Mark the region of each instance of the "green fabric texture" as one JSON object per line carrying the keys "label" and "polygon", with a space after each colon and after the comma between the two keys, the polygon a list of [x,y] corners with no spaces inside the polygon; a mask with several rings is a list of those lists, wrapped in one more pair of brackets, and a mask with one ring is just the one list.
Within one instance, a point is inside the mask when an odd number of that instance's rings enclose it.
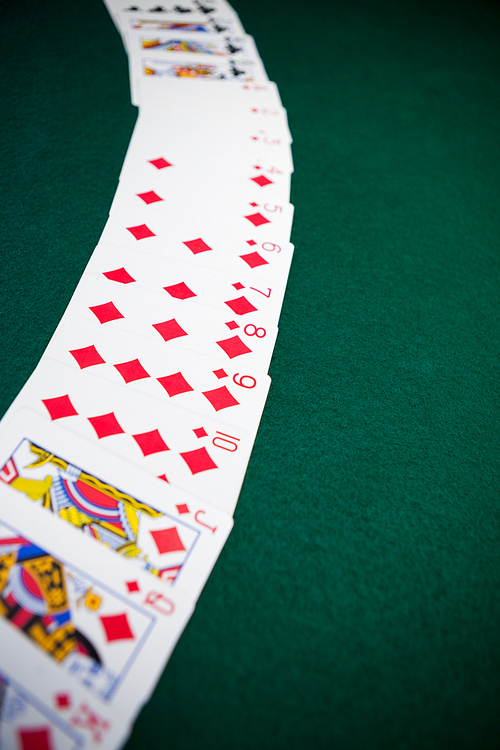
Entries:
{"label": "green fabric texture", "polygon": [[[294,258],[271,370],[272,386],[235,516],[235,528],[155,692],[137,722],[126,750],[303,750],[331,748],[338,750],[490,750],[500,745],[499,344],[500,9],[497,3],[423,0],[312,0],[233,0],[247,33],[253,34],[270,78],[278,83],[294,139]],[[67,304],[104,225],[136,115],[129,101],[126,59],[118,34],[99,0],[64,2],[34,0],[4,8],[1,161],[3,204],[2,332],[0,413],[4,412],[33,370]]]}

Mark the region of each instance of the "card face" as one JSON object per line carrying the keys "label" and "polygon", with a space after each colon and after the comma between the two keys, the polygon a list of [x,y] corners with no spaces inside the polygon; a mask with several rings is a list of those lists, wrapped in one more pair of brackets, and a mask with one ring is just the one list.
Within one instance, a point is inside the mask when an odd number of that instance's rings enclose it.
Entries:
{"label": "card face", "polygon": [[176,59],[187,54],[198,55],[197,54],[228,58],[256,58],[258,54],[253,38],[248,35],[239,36],[223,35],[216,33],[196,32],[192,31],[181,33],[177,30],[171,31],[158,31],[154,34],[146,33],[142,30],[131,30],[129,34],[129,45],[133,44],[142,54],[146,53],[159,59]]}
{"label": "card face", "polygon": [[139,710],[149,698],[194,609],[197,600],[231,530],[234,512],[271,382],[268,374],[294,246],[289,243],[294,209],[290,202],[291,134],[276,84],[270,82],[254,41],[227,0],[169,0],[161,4],[104,0],[128,51],[132,102],[141,108],[106,227],[68,307],[39,364],[0,424],[0,747],[21,750],[112,750],[123,745]]}
{"label": "card face", "polygon": [[[120,175],[120,180],[133,183],[135,179],[152,179],[181,182],[190,179],[194,192],[219,190],[226,191],[226,197],[232,197],[233,189],[255,200],[270,193],[279,193],[281,200],[289,201],[291,178],[293,166],[288,153],[285,167],[274,162],[272,149],[277,140],[289,146],[286,122],[284,118],[274,133],[282,133],[258,144],[259,139],[272,131],[263,122],[250,123],[248,136],[240,129],[240,121],[233,117],[210,139],[205,138],[202,148],[181,149],[176,141],[179,136],[163,134],[163,115],[150,119],[139,117]],[[220,143],[226,127],[234,131],[227,134],[227,141],[235,141],[236,147],[223,148]],[[254,135],[258,148],[247,148],[246,139],[253,141]],[[245,146],[246,153],[237,150],[238,142]],[[162,162],[156,161],[165,153],[170,157]],[[200,141],[197,135],[193,134],[193,139]],[[247,188],[252,188],[253,192],[249,194]],[[191,124],[190,130],[195,131]]]}
{"label": "card face", "polygon": [[[204,358],[195,353],[179,349],[166,352],[164,342],[153,341],[125,330],[114,329],[110,331],[102,330],[97,321],[87,321],[65,314],[43,356],[60,362],[71,369],[75,378],[82,372],[87,372],[122,388],[144,394],[169,408],[173,407],[188,410],[199,419],[212,419],[218,417],[233,428],[253,429],[258,414],[262,412],[269,386],[269,378],[261,372],[249,370],[240,363],[229,363],[213,358]],[[100,382],[92,380],[94,387]]]}
{"label": "card face", "polygon": [[[213,237],[210,226],[214,227],[214,216],[225,222],[219,225],[222,233],[231,235],[234,241],[243,240],[252,248],[251,243],[280,247],[289,243],[293,213],[293,205],[277,206],[265,203],[260,206],[245,206],[243,210],[214,213],[210,217],[210,212],[198,212],[195,216],[188,213],[170,213],[162,207],[161,212],[154,210],[154,204],[144,207],[152,211],[139,208],[134,204],[122,204],[113,212],[105,226],[101,238],[102,242],[126,248],[138,248],[140,242],[140,251],[156,255],[162,255],[160,248],[173,244],[179,249],[181,245],[188,250],[184,254],[188,258],[188,251],[194,255],[211,252],[217,253],[218,243],[217,237]],[[281,216],[285,212],[285,221],[272,218]]]}
{"label": "card face", "polygon": [[[280,298],[288,277],[294,250],[293,245],[285,241],[273,242],[266,235],[258,242],[250,230],[245,236],[229,232],[225,228],[209,222],[183,217],[170,217],[157,227],[161,234],[161,240],[150,238],[151,242],[138,241],[130,232],[124,232],[120,226],[109,226],[107,236],[114,240],[113,245],[101,240],[91,257],[88,267],[91,272],[100,273],[115,284],[138,282],[145,285],[150,278],[148,269],[157,262],[160,275],[164,267],[175,267],[179,264],[197,269],[200,274],[207,273],[214,275],[234,276],[234,284],[244,276],[245,296],[252,293],[270,302],[278,295],[277,311],[281,306]],[[137,262],[133,258],[144,259],[144,275],[137,273]],[[128,280],[127,274],[118,274],[122,266],[133,281]],[[275,313],[270,313],[267,317],[275,319]],[[252,303],[258,305],[252,296]],[[247,279],[254,283],[248,284]]]}
{"label": "card face", "polygon": [[[84,273],[68,306],[66,315],[74,315],[93,322],[98,321],[99,327],[110,335],[112,331],[127,331],[152,340],[156,344],[161,344],[165,368],[170,369],[168,356],[176,350],[187,350],[201,357],[207,356],[219,361],[223,366],[237,360],[239,365],[249,370],[266,373],[269,367],[277,334],[277,326],[259,316],[258,312],[245,296],[236,294],[228,300],[230,304],[226,305],[224,300],[220,300],[221,305],[201,305],[196,302],[195,292],[182,281],[170,285],[158,292],[132,284],[115,284],[111,291],[107,278]],[[149,373],[142,373],[141,377],[147,377]]]}
{"label": "card face", "polygon": [[[164,153],[169,166],[207,170],[221,167],[226,172],[230,170],[237,175],[250,166],[273,167],[275,175],[293,173],[293,162],[288,128],[284,116],[277,120],[270,120],[265,123],[249,116],[239,119],[234,123],[234,117],[224,122],[224,118],[207,117],[201,106],[196,117],[189,117],[189,110],[175,118],[161,114],[157,116],[141,115],[137,121],[125,160],[120,179],[132,168],[131,163],[139,166],[158,158]],[[225,203],[221,203],[221,210],[225,209]],[[195,182],[196,170],[192,176]]]}
{"label": "card face", "polygon": [[[222,303],[225,312],[231,311],[243,320],[250,320],[254,313],[266,320],[278,322],[285,291],[285,282],[269,263],[266,279],[270,286],[261,283],[253,277],[251,268],[237,257],[239,267],[236,271],[220,269],[212,270],[202,265],[202,257],[192,255],[184,260],[168,257],[162,258],[101,243],[94,252],[86,268],[85,273],[97,275],[106,281],[111,297],[115,288],[126,287],[132,290],[134,286],[162,292],[168,290],[181,296],[190,293],[179,285],[183,284],[197,297],[190,297],[204,305],[220,308]],[[241,300],[241,309],[235,300]]]}
{"label": "card face", "polygon": [[267,75],[252,38],[247,35],[237,37],[191,32],[181,34],[177,31],[171,32],[158,32],[154,35],[144,36],[144,32],[137,33],[136,29],[129,29],[127,43],[132,99],[132,104],[141,105],[140,78],[145,75],[169,75],[183,78],[188,77],[213,78],[217,80],[268,81]]}
{"label": "card face", "polygon": [[215,210],[225,194],[230,197],[226,201],[226,210],[237,199],[245,205],[264,203],[275,205],[289,204],[291,175],[259,164],[232,171],[214,167],[196,170],[196,180],[193,180],[194,169],[190,162],[184,165],[178,164],[176,169],[158,171],[154,172],[149,161],[144,159],[138,162],[130,161],[122,173],[110,210],[110,215],[120,203],[135,203],[140,206],[149,205],[146,201],[159,202],[173,212],[177,204],[182,207],[188,203],[194,213],[206,210],[208,206]]}
{"label": "card face", "polygon": [[[114,383],[90,373],[88,368],[78,371],[44,357],[10,408],[9,417],[19,408],[30,408],[46,420],[57,421],[60,426],[100,445],[103,452],[108,451],[153,475],[207,502],[226,513],[233,514],[250,456],[261,413],[254,414],[252,424],[235,428],[217,413],[211,418],[173,405]],[[214,399],[227,401],[232,395],[228,390],[217,390]],[[179,389],[185,388],[182,375],[173,378],[170,385]]]}
{"label": "card face", "polygon": [[69,676],[105,706],[119,707],[124,716],[133,716],[150,694],[192,611],[192,603],[182,592],[159,585],[140,569],[132,572],[125,562],[89,540],[71,526],[35,507],[22,497],[16,497],[8,487],[0,485],[0,556],[2,567],[0,582],[0,617],[32,646],[56,665],[61,673]]}
{"label": "card face", "polygon": [[188,21],[186,17],[181,20],[174,20],[171,18],[161,17],[157,14],[139,16],[135,13],[129,16],[128,21],[128,29],[136,30],[146,33],[172,32],[185,34],[190,33],[221,34],[226,34],[235,35],[241,33],[241,23],[236,18],[224,17],[200,17],[198,21],[190,16]]}
{"label": "card face", "polygon": [[[222,158],[227,149],[234,150],[232,143],[237,139],[238,145],[245,146],[244,137],[253,141],[251,154],[255,156],[257,146],[267,147],[269,159],[278,145],[292,143],[292,138],[288,125],[286,110],[277,103],[270,107],[262,106],[256,97],[242,95],[241,84],[233,86],[230,90],[240,95],[234,98],[220,95],[221,86],[228,86],[222,81],[215,81],[208,87],[201,81],[192,80],[188,85],[174,78],[155,79],[146,78],[142,84],[146,96],[141,105],[138,123],[133,134],[132,147],[136,148],[137,131],[144,132],[146,138],[165,140],[166,135],[181,131],[190,135],[192,148],[196,149],[201,142],[206,147],[208,141],[223,141],[221,152]],[[255,136],[263,130],[267,140],[258,140]],[[215,97],[208,96],[212,89],[217,93]],[[204,166],[200,160],[199,167]]]}
{"label": "card face", "polygon": [[141,5],[122,3],[117,0],[104,0],[108,10],[121,34],[125,37],[127,27],[132,20],[136,23],[141,20],[146,20],[169,23],[186,23],[197,24],[210,23],[212,32],[220,28],[221,33],[244,34],[244,30],[237,14],[229,3],[218,0],[212,3],[204,3],[199,0],[185,0],[181,3],[172,2],[160,4],[146,3]]}
{"label": "card face", "polygon": [[[152,626],[152,617],[140,609],[133,606],[109,586],[98,581],[81,568],[58,558],[25,537],[14,526],[0,523],[0,549],[2,553],[2,589],[0,593],[0,616],[19,629],[31,641],[63,667],[66,672],[74,675],[103,701],[107,702],[125,677],[128,661],[138,659],[137,646]],[[116,648],[109,645],[115,641],[119,641]]]}
{"label": "card face", "polygon": [[[170,163],[191,162],[197,170],[206,168],[208,160],[218,167],[225,163],[233,170],[246,154],[253,164],[270,163],[277,169],[276,153],[284,145],[289,145],[292,141],[285,111],[281,104],[276,84],[269,82],[258,84],[231,83],[231,96],[227,97],[227,82],[212,80],[209,86],[202,80],[191,78],[188,86],[182,78],[146,76],[141,79],[141,109],[126,158],[124,167],[125,171],[131,158],[136,165],[137,158],[152,159],[150,148],[162,149],[167,146],[171,148]],[[281,170],[292,172],[294,166],[288,153]],[[189,148],[183,147],[183,138]]]}
{"label": "card face", "polygon": [[[211,105],[216,116],[220,120],[218,113],[223,112],[226,120],[236,115],[239,117],[241,112],[272,121],[281,117],[279,113],[283,108],[277,84],[270,81],[263,83],[239,83],[232,86],[228,95],[227,84],[223,81],[213,81],[208,88],[203,81],[191,80],[189,87],[185,87],[185,82],[177,78],[154,79],[154,77],[146,77],[141,82],[141,110],[155,113],[162,111],[167,113],[173,107],[175,114],[184,111],[184,106],[192,110],[195,104],[189,100],[199,101],[202,113]],[[210,124],[211,116],[207,122]]]}
{"label": "card face", "polygon": [[230,5],[219,0],[215,3],[208,5],[198,1],[165,5],[153,5],[149,7],[133,5],[120,5],[112,0],[105,0],[108,10],[121,36],[126,50],[129,45],[128,37],[131,30],[139,28],[156,32],[160,29],[167,31],[178,31],[191,29],[201,33],[222,34],[227,34],[235,36],[244,35],[245,31],[236,12]]}
{"label": "card face", "polygon": [[[137,59],[131,56],[128,63],[133,66],[131,76],[139,75],[141,79],[145,76],[164,77],[175,77],[185,79],[197,79],[205,81],[220,80],[231,82],[259,82],[268,80],[261,64],[256,60],[226,60],[220,59],[203,62],[188,56],[182,61],[159,60],[147,55]],[[140,82],[136,82],[134,89],[136,93],[133,102],[138,105],[141,101],[141,93]]]}
{"label": "card face", "polygon": [[0,434],[0,481],[20,495],[82,531],[86,536],[124,558],[131,565],[131,573],[137,567],[184,591],[195,600],[199,596],[232,527],[232,520],[228,515],[164,482],[153,478],[112,455],[104,455],[90,443],[27,410],[21,410],[3,425]]}
{"label": "card face", "polygon": [[0,618],[0,641],[2,645],[2,653],[0,659],[0,748],[26,750],[88,750],[92,749],[109,750],[121,746],[130,730],[128,717],[121,715],[98,702],[92,694],[63,672],[25,638],[21,630]]}

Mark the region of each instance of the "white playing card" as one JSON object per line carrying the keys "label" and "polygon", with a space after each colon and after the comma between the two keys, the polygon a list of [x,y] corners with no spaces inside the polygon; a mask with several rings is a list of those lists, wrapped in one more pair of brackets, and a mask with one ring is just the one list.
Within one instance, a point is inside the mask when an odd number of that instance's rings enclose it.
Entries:
{"label": "white playing card", "polygon": [[60,671],[86,690],[99,702],[117,712],[128,722],[149,697],[193,610],[192,601],[179,589],[169,588],[140,569],[131,569],[125,561],[89,539],[75,528],[43,510],[4,485],[0,485],[0,545],[3,549],[2,589],[0,593],[0,616],[30,644],[55,664]]}
{"label": "white playing card", "polygon": [[104,0],[109,12],[116,16],[128,17],[152,17],[156,19],[183,21],[189,20],[191,23],[194,18],[211,19],[215,16],[223,14],[229,17],[238,19],[237,13],[227,0],[214,0],[208,3],[201,0],[170,0],[160,3],[149,2],[133,3],[122,2],[118,0]]}
{"label": "white playing card", "polygon": [[[188,257],[177,258],[171,256],[161,257],[141,253],[139,247],[135,250],[99,243],[91,257],[84,274],[95,274],[105,280],[111,297],[117,287],[132,290],[136,287],[162,293],[168,289],[175,295],[197,295],[186,298],[196,300],[201,304],[220,308],[221,302],[227,315],[231,311],[241,320],[251,320],[254,312],[263,319],[277,324],[285,291],[286,278],[282,279],[272,265],[264,263],[259,267],[268,270],[265,275],[263,271],[257,281],[252,268],[237,256],[234,268],[229,264],[229,271],[222,268],[210,269],[202,264],[204,258],[211,258],[210,253],[194,255],[190,252]],[[239,314],[237,300],[248,305],[250,312],[246,313],[246,305]],[[258,259],[254,256],[251,261]]]}
{"label": "white playing card", "polygon": [[109,280],[101,275],[85,273],[82,277],[64,315],[75,315],[85,320],[96,322],[111,335],[115,331],[127,331],[149,339],[161,346],[166,367],[170,353],[176,350],[187,350],[198,355],[211,357],[223,365],[238,360],[238,366],[267,373],[272,356],[278,330],[276,324],[263,318],[245,296],[237,293],[226,299],[214,300],[210,306],[197,303],[195,293],[183,282],[157,287],[157,291],[131,284],[109,284]]}
{"label": "white playing card", "polygon": [[[101,240],[89,262],[95,272],[100,266],[100,253],[105,259],[109,248],[115,248],[116,254],[131,253],[143,257],[146,265],[149,255],[157,262],[183,262],[199,269],[201,273],[232,274],[237,278],[242,274],[249,275],[254,281],[252,286],[264,296],[275,294],[275,281],[282,289],[287,279],[293,255],[294,246],[282,239],[278,243],[267,234],[260,240],[250,227],[246,235],[228,231],[227,227],[189,217],[174,216],[155,228],[161,232],[159,239],[149,238],[147,242],[137,241],[130,231],[119,227],[107,227],[105,236],[110,238],[113,245]],[[124,261],[118,261],[116,268],[126,265]],[[114,269],[110,266],[106,271],[111,273]]]}
{"label": "white playing card", "polygon": [[[282,104],[277,84],[270,81],[258,84],[242,83],[233,85],[229,91],[224,81],[212,81],[208,88],[204,81],[192,80],[186,88],[185,82],[178,78],[163,78],[145,77],[140,84],[142,97],[141,110],[156,117],[161,111],[166,115],[172,109],[176,116],[186,110],[193,117],[199,117],[201,111],[204,120],[211,121],[213,114],[223,127],[225,122],[233,122],[248,114],[256,118],[260,128],[265,123],[282,120]],[[200,109],[195,109],[198,101]],[[289,130],[288,135],[291,141]]]}
{"label": "white playing card", "polygon": [[127,29],[131,23],[136,24],[142,21],[147,25],[159,24],[172,26],[174,24],[185,24],[206,26],[213,32],[220,29],[221,33],[240,34],[245,33],[242,25],[237,14],[229,3],[219,0],[209,4],[194,0],[183,0],[183,2],[154,3],[128,4],[119,0],[105,0],[106,6],[125,42]]}
{"label": "white playing card", "polygon": [[44,354],[50,359],[59,361],[77,372],[86,370],[119,386],[126,385],[127,389],[143,393],[163,403],[190,410],[198,419],[220,417],[229,427],[248,429],[255,421],[255,415],[261,412],[268,392],[269,380],[268,376],[244,367],[243,363],[227,362],[182,350],[165,351],[163,342],[156,342],[129,332],[115,329],[111,332],[100,327],[99,322],[64,316]]}
{"label": "white playing card", "polygon": [[219,211],[199,211],[195,214],[190,214],[187,206],[177,213],[170,213],[164,207],[157,209],[158,204],[152,203],[143,207],[133,204],[120,204],[109,218],[104,228],[101,239],[104,243],[116,245],[125,248],[137,248],[140,242],[140,251],[161,256],[160,248],[169,243],[182,244],[194,254],[217,251],[217,241],[211,245],[207,238],[210,233],[210,225],[217,223],[226,234],[231,234],[235,241],[239,238],[250,241],[280,246],[289,242],[293,217],[293,206],[289,204],[279,206],[265,202],[254,206],[248,205],[242,206],[237,210],[231,209],[224,213],[222,205]]}
{"label": "white playing card", "polygon": [[[185,82],[176,78],[158,78],[147,77],[142,81],[143,99],[141,103],[141,127],[153,135],[155,130],[168,123],[172,123],[172,127],[180,128],[178,122],[188,126],[196,132],[196,127],[200,130],[194,145],[209,135],[213,138],[224,136],[225,141],[230,137],[239,136],[239,129],[250,137],[260,130],[266,130],[269,137],[280,138],[283,143],[291,143],[292,139],[288,124],[286,111],[280,104],[275,85],[268,81],[260,87],[270,90],[262,92],[253,90],[258,86],[251,86],[251,91],[244,88],[250,84],[234,84],[229,90],[223,81],[214,81],[208,86],[202,81],[194,79],[186,86]],[[271,151],[279,144],[273,143],[260,143]],[[236,96],[230,95],[233,90]]]}
{"label": "white playing card", "polygon": [[54,660],[46,655],[19,630],[0,617],[0,641],[2,645],[0,659],[0,746],[5,750],[22,750],[30,748],[37,750],[114,750],[124,743],[131,728],[128,717],[104,705],[69,675],[60,670]]}
{"label": "white playing card", "polygon": [[242,81],[249,82],[261,82],[269,80],[260,61],[256,59],[235,61],[220,59],[202,62],[194,57],[186,57],[184,61],[159,60],[152,57],[144,56],[137,58],[131,55],[129,59],[131,65],[135,65],[130,74],[138,73],[135,78],[135,88],[139,105],[141,100],[140,85],[143,77],[177,77],[188,81],[194,78],[209,82],[215,80],[238,83]]}
{"label": "white playing card", "polygon": [[[228,388],[216,387],[208,395],[219,409],[211,418],[175,406],[172,398],[168,403],[109,381],[90,372],[91,367],[79,371],[44,357],[8,411],[9,418],[18,409],[29,408],[51,421],[60,420],[61,426],[101,446],[103,451],[109,451],[152,474],[232,515],[235,508],[251,452],[261,413],[255,414],[252,423],[236,428],[225,422],[222,407],[235,399]],[[172,393],[187,387],[181,373],[174,373],[167,385]],[[214,385],[220,383],[214,372]]]}
{"label": "white playing card", "polygon": [[168,77],[187,78],[197,77],[201,80],[211,78],[241,82],[266,82],[268,78],[252,37],[247,35],[239,36],[223,36],[219,34],[209,35],[203,32],[181,34],[177,31],[165,32],[157,32],[146,36],[142,30],[129,28],[127,43],[132,103],[139,107],[141,103],[141,78],[167,74]]}
{"label": "white playing card", "polygon": [[191,162],[176,164],[176,169],[156,170],[147,159],[140,162],[133,160],[128,163],[127,168],[123,170],[110,210],[110,215],[120,203],[135,203],[139,205],[148,205],[153,202],[163,202],[164,207],[174,210],[175,206],[189,204],[191,212],[206,211],[210,206],[212,211],[217,211],[219,204],[223,204],[226,211],[237,199],[244,205],[266,203],[272,205],[289,204],[291,175],[276,169],[273,165],[252,163],[247,166],[229,169],[226,164],[217,166],[206,164],[204,168],[194,169]]}
{"label": "white playing card", "polygon": [[26,409],[14,413],[11,419],[2,422],[0,433],[0,482],[79,529],[89,537],[125,559],[133,571],[137,567],[184,591],[194,600],[199,596],[232,527],[232,518],[208,504],[150,475],[110,454],[105,454],[95,445]]}
{"label": "white playing card", "polygon": [[218,117],[215,106],[206,105],[206,112],[201,104],[197,116],[190,116],[188,109],[174,117],[163,113],[163,108],[156,113],[141,114],[135,126],[120,178],[137,166],[142,169],[144,163],[164,155],[170,165],[185,168],[189,166],[195,169],[201,165],[204,171],[221,167],[226,171],[234,169],[237,174],[239,165],[243,170],[250,165],[269,165],[275,168],[276,173],[293,173],[293,161],[290,146],[291,141],[284,113],[280,120],[270,120],[264,123],[251,117],[251,113],[247,112],[234,123],[232,119],[226,121],[223,116],[223,109]]}
{"label": "white playing card", "polygon": [[258,58],[258,52],[253,38],[249,35],[233,36],[225,34],[194,31],[183,32],[178,30],[147,32],[140,28],[132,28],[128,29],[129,51],[133,46],[142,55],[146,54],[159,59],[170,59],[175,60],[188,54],[195,55],[204,55],[234,59],[243,58]]}
{"label": "white playing card", "polygon": [[217,15],[209,14],[200,14],[199,11],[182,14],[173,12],[167,15],[163,13],[133,12],[124,10],[116,15],[115,22],[121,34],[125,47],[127,48],[129,30],[136,30],[148,34],[153,34],[161,32],[172,33],[197,33],[238,36],[243,35],[245,32],[240,20],[234,11],[230,13],[223,10]]}

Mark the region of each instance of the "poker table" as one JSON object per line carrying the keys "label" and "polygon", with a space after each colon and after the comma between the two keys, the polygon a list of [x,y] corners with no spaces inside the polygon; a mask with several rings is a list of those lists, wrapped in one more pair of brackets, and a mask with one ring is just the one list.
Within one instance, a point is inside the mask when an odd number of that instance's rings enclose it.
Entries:
{"label": "poker table", "polygon": [[[296,248],[270,373],[273,383],[235,515],[235,527],[152,698],[138,718],[126,750],[304,750],[330,748],[341,750],[486,750],[500,745],[499,242],[500,8],[496,2],[453,0],[312,0],[234,0],[247,33],[253,34],[270,78],[278,83],[293,135],[295,217],[292,238]],[[129,101],[126,57],[119,36],[100,0],[33,0],[4,6],[2,30],[2,263],[1,414],[5,411],[35,367],[64,310],[102,231],[137,113]]]}

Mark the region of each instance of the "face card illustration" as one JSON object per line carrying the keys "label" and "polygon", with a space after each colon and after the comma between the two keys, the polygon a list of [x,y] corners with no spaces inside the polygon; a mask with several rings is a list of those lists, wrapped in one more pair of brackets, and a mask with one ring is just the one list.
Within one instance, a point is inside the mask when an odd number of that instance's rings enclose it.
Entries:
{"label": "face card illustration", "polygon": [[7,487],[0,485],[0,616],[22,639],[101,703],[124,712],[124,716],[132,716],[149,696],[193,609],[192,601],[179,590],[168,588],[141,570],[131,570],[126,562],[90,540],[72,527],[31,504],[24,497],[18,497]]}
{"label": "face card illustration", "polygon": [[[95,585],[86,576],[19,535],[13,536],[10,528],[0,525],[0,615],[21,631],[35,644],[59,663],[69,672],[80,675],[80,681],[95,690],[103,700],[109,700],[121,677],[121,672],[129,658],[133,658],[135,645],[147,631],[150,623],[145,615],[132,609],[108,591]],[[108,649],[107,644],[115,641],[120,642],[120,649]]]}
{"label": "face card illustration", "polygon": [[236,36],[233,43],[229,40],[224,47],[216,35],[211,45],[207,38],[198,40],[196,45],[194,38],[190,41],[188,36],[167,39],[165,45],[168,51],[159,56],[157,48],[138,43],[137,38],[133,38],[134,32],[130,29],[127,44],[132,97],[132,103],[139,106],[142,100],[141,81],[144,76],[161,76],[215,81],[238,82],[265,82],[269,80],[252,38],[244,40],[244,46],[252,55],[242,56],[243,44],[238,45]]}
{"label": "face card illustration", "polygon": [[158,30],[153,34],[146,34],[141,29],[129,28],[127,46],[129,53],[129,65],[132,103],[140,105],[140,80],[136,88],[136,78],[141,75],[141,62],[144,55],[161,63],[167,59],[177,63],[186,58],[196,59],[200,62],[209,62],[211,58],[222,58],[236,64],[239,60],[254,60],[259,70],[259,78],[266,80],[266,75],[258,54],[253,38],[247,35],[237,36],[218,33],[207,33],[208,29],[201,31],[194,31],[192,24],[189,31],[184,31],[177,29],[170,32]]}
{"label": "face card illustration", "polygon": [[172,55],[174,59],[180,55],[190,54],[197,55],[209,55],[234,58],[241,57],[254,58],[258,55],[253,38],[247,35],[238,37],[225,35],[190,32],[182,34],[176,31],[172,33],[158,33],[154,35],[135,34],[129,33],[130,44],[135,43],[138,49],[149,54],[156,54],[159,59]]}
{"label": "face card illustration", "polygon": [[112,750],[122,744],[130,730],[129,717],[123,716],[96,700],[92,694],[63,672],[34,645],[29,642],[18,628],[13,628],[4,619],[0,617],[0,641],[2,645],[0,680],[0,747],[22,750]]}
{"label": "face card illustration", "polygon": [[128,39],[128,34],[132,28],[143,28],[147,30],[158,31],[159,27],[164,30],[180,30],[187,25],[192,28],[197,28],[202,33],[224,33],[237,36],[245,34],[245,30],[233,8],[227,3],[219,1],[208,5],[201,2],[173,3],[157,5],[139,6],[135,4],[123,5],[119,10],[111,9],[107,1],[108,10],[122,38],[125,48],[129,52],[130,47]]}
{"label": "face card illustration", "polygon": [[167,60],[161,60],[150,57],[141,57],[141,70],[143,75],[152,76],[167,76],[187,78],[197,78],[205,80],[211,80],[246,81],[251,82],[268,79],[259,74],[259,67],[256,61],[249,60],[227,61],[220,60],[204,63],[194,59],[187,59],[183,61],[175,62]]}
{"label": "face card illustration", "polygon": [[130,12],[126,15],[122,14],[125,21],[119,24],[127,33],[131,30],[149,33],[169,32],[186,35],[191,33],[213,35],[228,35],[235,36],[244,33],[243,27],[236,17],[223,16],[209,17],[191,14],[177,20],[156,14],[140,15]]}
{"label": "face card illustration", "polygon": [[8,621],[48,655],[104,701],[109,701],[125,675],[129,661],[138,659],[141,640],[147,636],[152,624],[152,617],[114,594],[104,585],[98,585],[79,569],[63,562],[21,535],[13,528],[0,524],[0,616]]}
{"label": "face card illustration", "polygon": [[[32,412],[26,410],[17,413],[3,428],[0,434],[0,482],[79,529],[90,538],[104,545],[134,565],[155,575],[168,584],[178,586],[194,597],[198,596],[216,560],[232,526],[232,519],[214,508],[134,468],[132,477],[130,468],[112,456],[105,456],[77,437],[45,422]],[[134,488],[134,493],[123,491],[123,486]]]}
{"label": "face card illustration", "polygon": [[[100,445],[103,452],[108,451],[185,491],[232,515],[234,510],[250,456],[261,414],[256,414],[251,429],[227,425],[219,414],[211,419],[173,405],[119,385],[92,374],[86,369],[78,372],[60,363],[44,358],[9,409],[9,416],[22,407],[29,408],[51,421],[56,421],[62,427]],[[177,377],[171,384],[178,388],[184,387],[183,380]]]}

